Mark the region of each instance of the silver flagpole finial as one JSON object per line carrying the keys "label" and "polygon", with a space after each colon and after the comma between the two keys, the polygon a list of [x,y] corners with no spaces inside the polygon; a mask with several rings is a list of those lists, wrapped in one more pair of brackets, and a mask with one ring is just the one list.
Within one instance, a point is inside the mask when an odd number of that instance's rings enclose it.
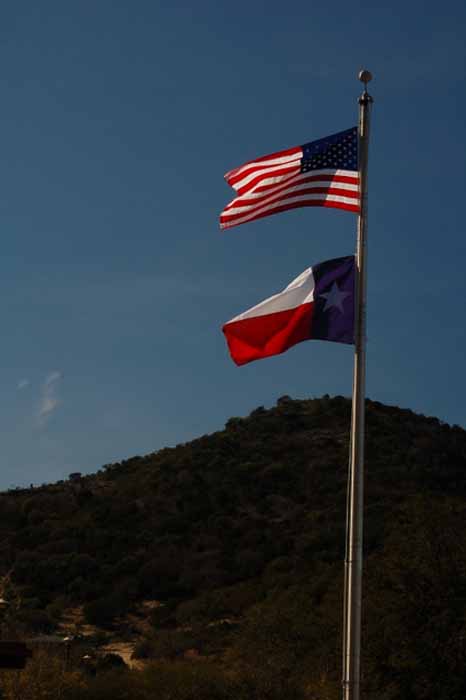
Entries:
{"label": "silver flagpole finial", "polygon": [[359,80],[364,84],[364,91],[360,98],[372,102],[372,99],[367,91],[367,85],[372,79],[372,73],[368,70],[360,70],[358,76]]}
{"label": "silver flagpole finial", "polygon": [[358,77],[360,81],[364,83],[364,91],[358,100],[360,105],[364,104],[368,104],[373,102],[372,98],[367,91],[367,87],[368,83],[372,80],[372,73],[369,71],[364,69],[359,71]]}
{"label": "silver flagpole finial", "polygon": [[367,85],[372,79],[372,73],[369,71],[364,69],[359,72],[358,77],[360,81],[364,83],[365,89],[366,93],[367,91]]}

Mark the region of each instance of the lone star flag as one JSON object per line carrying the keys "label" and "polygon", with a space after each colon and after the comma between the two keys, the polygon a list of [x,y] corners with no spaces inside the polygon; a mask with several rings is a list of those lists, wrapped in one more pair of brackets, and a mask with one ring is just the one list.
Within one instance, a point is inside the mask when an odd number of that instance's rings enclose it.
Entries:
{"label": "lone star flag", "polygon": [[306,269],[281,292],[269,298],[234,318],[223,326],[223,329],[233,361],[238,365],[282,353],[292,346],[304,340],[317,339],[349,344],[354,344],[355,256],[349,256],[330,260]]}
{"label": "lone star flag", "polygon": [[225,179],[236,191],[238,196],[224,209],[220,216],[220,228],[224,229],[290,209],[308,206],[321,206],[345,209],[354,212],[359,212],[360,205],[358,159],[358,129],[354,127],[323,139],[256,159],[226,173]]}

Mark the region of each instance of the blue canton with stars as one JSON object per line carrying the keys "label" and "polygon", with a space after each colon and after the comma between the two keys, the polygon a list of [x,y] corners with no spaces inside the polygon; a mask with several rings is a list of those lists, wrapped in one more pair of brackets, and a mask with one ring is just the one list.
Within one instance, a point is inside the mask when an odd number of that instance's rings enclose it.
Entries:
{"label": "blue canton with stars", "polygon": [[315,170],[329,169],[358,170],[358,138],[357,127],[352,128],[304,145],[302,146],[303,154],[301,161],[301,172],[303,173]]}

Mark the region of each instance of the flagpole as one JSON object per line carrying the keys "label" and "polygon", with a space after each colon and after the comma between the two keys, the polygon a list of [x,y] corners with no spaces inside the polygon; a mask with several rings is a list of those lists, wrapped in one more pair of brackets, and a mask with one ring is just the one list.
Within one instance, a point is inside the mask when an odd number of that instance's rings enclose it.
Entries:
{"label": "flagpole", "polygon": [[355,340],[349,475],[348,480],[346,541],[344,594],[343,647],[343,700],[359,700],[360,696],[361,601],[362,589],[363,495],[364,459],[366,335],[366,295],[367,281],[366,264],[367,242],[367,180],[370,109],[373,100],[367,91],[367,84],[373,77],[367,69],[359,72],[359,80],[364,83],[364,91],[359,100],[359,146],[358,150],[360,183],[360,212],[358,217],[356,259],[356,303]]}

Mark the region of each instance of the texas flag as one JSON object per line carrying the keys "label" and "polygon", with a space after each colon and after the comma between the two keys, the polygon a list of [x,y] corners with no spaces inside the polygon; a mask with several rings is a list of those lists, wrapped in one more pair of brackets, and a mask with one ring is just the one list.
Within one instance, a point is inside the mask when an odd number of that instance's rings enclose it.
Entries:
{"label": "texas flag", "polygon": [[317,339],[349,344],[354,344],[355,257],[349,256],[330,260],[308,268],[289,284],[285,289],[232,319],[224,325],[223,329],[233,361],[239,366],[255,360],[282,353],[294,345],[304,340]]}

